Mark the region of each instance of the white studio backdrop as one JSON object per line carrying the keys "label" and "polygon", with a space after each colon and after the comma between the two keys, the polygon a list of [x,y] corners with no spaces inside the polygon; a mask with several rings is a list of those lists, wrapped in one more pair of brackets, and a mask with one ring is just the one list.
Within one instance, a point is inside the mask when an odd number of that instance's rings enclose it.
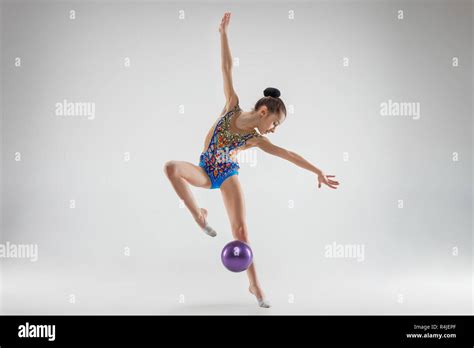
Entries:
{"label": "white studio backdrop", "polygon": [[[133,1],[1,1],[1,113],[2,137],[1,314],[472,314],[472,1],[201,1],[189,2]],[[220,191],[192,188],[199,204],[209,210],[209,221],[219,234],[215,239],[205,236],[179,200],[163,172],[164,162],[175,159],[198,164],[205,136],[225,105],[221,72],[218,26],[225,10],[232,12],[229,41],[234,61],[233,80],[243,110],[250,110],[268,86],[279,88],[288,111],[286,122],[269,138],[278,145],[298,153],[341,182],[339,189],[318,188],[315,174],[253,148],[242,157],[239,178],[245,194],[247,222],[259,278],[273,308],[261,310],[247,290],[247,275],[228,272],[219,261],[222,247],[233,239]],[[36,257],[13,257],[13,250],[23,245],[37,251]]]}

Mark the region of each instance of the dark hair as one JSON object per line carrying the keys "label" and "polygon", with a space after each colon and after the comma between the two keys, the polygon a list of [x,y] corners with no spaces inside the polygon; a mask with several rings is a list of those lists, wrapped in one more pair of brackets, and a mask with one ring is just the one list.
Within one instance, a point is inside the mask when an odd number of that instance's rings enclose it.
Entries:
{"label": "dark hair", "polygon": [[286,108],[282,100],[279,98],[281,94],[279,90],[275,88],[269,87],[263,91],[264,97],[257,101],[254,108],[257,111],[261,106],[266,105],[270,113],[283,113],[286,117]]}

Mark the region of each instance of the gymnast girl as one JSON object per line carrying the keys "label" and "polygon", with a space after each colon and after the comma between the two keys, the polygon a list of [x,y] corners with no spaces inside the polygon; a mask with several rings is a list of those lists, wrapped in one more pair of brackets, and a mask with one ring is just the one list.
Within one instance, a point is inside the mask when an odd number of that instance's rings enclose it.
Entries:
{"label": "gymnast girl", "polygon": [[[189,185],[202,188],[220,190],[228,216],[233,237],[250,245],[245,214],[245,204],[242,189],[237,175],[240,168],[236,157],[239,151],[255,147],[260,149],[267,153],[284,159],[300,167],[312,172],[317,176],[318,188],[323,184],[331,188],[336,189],[340,182],[334,180],[335,175],[327,175],[322,171],[296,153],[273,144],[269,139],[267,135],[275,132],[286,120],[286,108],[280,97],[279,89],[269,87],[264,90],[264,96],[258,100],[251,111],[243,111],[239,105],[239,99],[233,87],[232,76],[232,58],[227,35],[231,14],[226,12],[221,21],[219,28],[221,47],[221,68],[223,75],[226,103],[224,109],[207,134],[198,165],[189,162],[172,160],[165,163],[164,170],[174,189],[192,215],[195,221],[208,236],[215,237],[218,233],[207,223],[208,211],[198,205],[190,189]],[[249,281],[249,292],[255,296],[260,307],[269,308],[270,304],[266,298],[256,274],[255,261],[247,270]]]}

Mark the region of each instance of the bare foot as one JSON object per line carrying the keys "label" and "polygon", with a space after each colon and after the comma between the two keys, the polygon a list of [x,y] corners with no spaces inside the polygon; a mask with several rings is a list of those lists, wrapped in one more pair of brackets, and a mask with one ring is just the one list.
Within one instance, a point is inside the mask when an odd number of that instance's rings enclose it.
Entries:
{"label": "bare foot", "polygon": [[263,292],[259,286],[251,285],[249,287],[249,292],[253,294],[256,298],[259,306],[265,308],[269,308],[270,306],[269,302],[266,300],[265,300]]}

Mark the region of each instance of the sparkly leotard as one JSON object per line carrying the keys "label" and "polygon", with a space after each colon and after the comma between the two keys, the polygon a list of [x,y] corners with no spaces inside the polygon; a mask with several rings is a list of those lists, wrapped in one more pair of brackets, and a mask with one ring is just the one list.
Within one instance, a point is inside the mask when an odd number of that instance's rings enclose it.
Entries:
{"label": "sparkly leotard", "polygon": [[231,176],[237,174],[240,167],[236,158],[237,148],[245,145],[250,138],[261,136],[255,129],[251,132],[246,134],[233,133],[230,128],[230,124],[232,117],[236,112],[241,110],[238,103],[234,108],[220,118],[215,128],[207,150],[201,153],[199,166],[205,170],[211,181],[211,189],[218,189],[226,179]]}

